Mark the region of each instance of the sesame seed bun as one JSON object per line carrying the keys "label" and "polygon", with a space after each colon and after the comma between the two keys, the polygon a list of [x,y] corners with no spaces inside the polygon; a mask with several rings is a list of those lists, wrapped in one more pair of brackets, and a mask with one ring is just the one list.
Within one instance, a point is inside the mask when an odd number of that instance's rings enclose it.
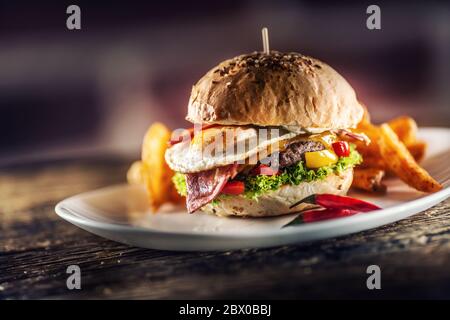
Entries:
{"label": "sesame seed bun", "polygon": [[243,55],[224,61],[204,75],[193,87],[188,108],[188,113],[186,119],[194,123],[201,123],[231,125],[240,125],[251,124],[263,126],[284,126],[295,129],[318,130],[323,130],[349,128],[356,126],[363,116],[363,109],[357,99],[354,90],[343,77],[328,65],[316,59],[296,53],[283,53],[272,51],[269,55],[259,52]]}

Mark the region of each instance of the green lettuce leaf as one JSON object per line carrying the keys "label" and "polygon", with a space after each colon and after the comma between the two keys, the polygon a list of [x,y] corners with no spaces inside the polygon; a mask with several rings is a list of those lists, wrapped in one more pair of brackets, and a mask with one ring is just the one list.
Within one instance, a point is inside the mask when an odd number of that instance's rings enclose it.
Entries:
{"label": "green lettuce leaf", "polygon": [[172,178],[172,182],[173,182],[177,191],[181,196],[185,196],[187,195],[186,182],[185,175],[181,173],[177,172],[176,172]]}
{"label": "green lettuce leaf", "polygon": [[339,158],[338,162],[332,165],[319,168],[314,170],[306,168],[303,161],[301,161],[294,165],[284,169],[284,170],[281,174],[274,176],[267,176],[263,175],[253,176],[248,176],[243,180],[245,184],[245,188],[244,197],[255,200],[261,195],[270,191],[274,191],[284,185],[298,185],[303,182],[310,182],[324,179],[330,174],[335,173],[339,173],[362,162],[362,156],[356,151],[354,146],[352,144],[350,154],[348,157],[343,157]]}

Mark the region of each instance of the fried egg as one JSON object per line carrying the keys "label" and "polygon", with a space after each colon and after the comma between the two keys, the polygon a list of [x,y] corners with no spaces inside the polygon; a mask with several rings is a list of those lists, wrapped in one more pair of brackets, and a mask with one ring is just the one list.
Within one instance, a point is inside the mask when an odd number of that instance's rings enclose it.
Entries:
{"label": "fried egg", "polygon": [[197,134],[191,139],[176,144],[166,150],[165,157],[167,163],[172,170],[184,173],[191,173],[203,171],[237,162],[243,164],[255,164],[262,159],[266,158],[275,152],[283,148],[283,143],[296,136],[298,134],[279,127],[267,128],[247,126],[223,126],[219,127],[214,127],[204,130]]}

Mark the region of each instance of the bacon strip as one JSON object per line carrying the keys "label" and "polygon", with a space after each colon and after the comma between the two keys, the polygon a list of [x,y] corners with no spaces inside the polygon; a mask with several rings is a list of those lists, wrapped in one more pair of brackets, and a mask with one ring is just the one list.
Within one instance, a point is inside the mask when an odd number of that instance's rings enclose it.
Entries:
{"label": "bacon strip", "polygon": [[238,166],[236,163],[213,169],[196,173],[192,173],[186,174],[187,196],[186,204],[189,213],[192,213],[206,204],[212,201],[221,191],[229,179],[231,179],[236,176]]}
{"label": "bacon strip", "polygon": [[340,129],[338,130],[334,130],[334,133],[335,131],[337,135],[342,136],[347,136],[353,139],[363,142],[367,145],[370,143],[370,139],[363,133],[358,133],[352,132],[349,130],[344,129]]}

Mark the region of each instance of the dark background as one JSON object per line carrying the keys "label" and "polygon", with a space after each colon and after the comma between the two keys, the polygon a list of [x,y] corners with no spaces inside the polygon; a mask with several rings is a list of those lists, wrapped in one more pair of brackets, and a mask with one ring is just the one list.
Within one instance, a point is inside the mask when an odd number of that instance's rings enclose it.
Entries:
{"label": "dark background", "polygon": [[[269,27],[271,50],[296,51],[319,58],[333,66],[353,85],[360,99],[367,104],[375,121],[382,121],[401,114],[409,114],[415,117],[420,125],[450,126],[450,3],[424,1],[374,2],[381,7],[382,29],[373,31],[366,29],[366,9],[370,2],[345,1],[272,1],[247,0],[243,1],[93,1],[48,2],[0,1],[0,164],[26,158],[75,153],[119,152],[137,155],[142,136],[150,123],[158,119],[173,128],[188,125],[183,119],[192,84],[209,69],[223,59],[262,48],[260,28]],[[74,3],[81,7],[82,31],[69,31],[66,27],[66,7]]]}

